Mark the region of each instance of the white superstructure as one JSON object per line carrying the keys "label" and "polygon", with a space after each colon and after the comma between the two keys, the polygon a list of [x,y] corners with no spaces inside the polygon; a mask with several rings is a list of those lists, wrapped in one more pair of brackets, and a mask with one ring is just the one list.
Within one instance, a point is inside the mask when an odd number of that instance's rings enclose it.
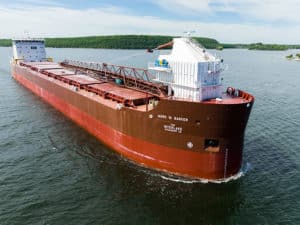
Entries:
{"label": "white superstructure", "polygon": [[173,48],[171,54],[167,55],[160,55],[154,64],[149,64],[149,70],[155,71],[156,77],[155,81],[161,82],[169,86],[170,91],[174,91],[174,98],[184,99],[194,101],[199,101],[216,98],[221,98],[222,94],[222,85],[220,76],[222,60],[207,52],[206,50],[190,37],[173,38]]}
{"label": "white superstructure", "polygon": [[12,46],[13,48],[13,56],[14,60],[22,60],[26,62],[46,61],[47,61],[45,47],[44,40],[42,39],[15,39]]}

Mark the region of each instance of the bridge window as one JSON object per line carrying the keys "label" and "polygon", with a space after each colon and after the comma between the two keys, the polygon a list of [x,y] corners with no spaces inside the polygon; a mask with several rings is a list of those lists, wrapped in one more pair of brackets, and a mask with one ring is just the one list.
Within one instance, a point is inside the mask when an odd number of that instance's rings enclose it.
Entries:
{"label": "bridge window", "polygon": [[31,46],[31,49],[37,49],[37,46]]}

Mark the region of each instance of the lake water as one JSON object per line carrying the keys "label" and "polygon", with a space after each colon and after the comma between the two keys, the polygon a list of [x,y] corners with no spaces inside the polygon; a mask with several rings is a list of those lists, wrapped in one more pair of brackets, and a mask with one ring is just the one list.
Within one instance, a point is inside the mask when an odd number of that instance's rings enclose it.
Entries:
{"label": "lake water", "polygon": [[[243,89],[253,94],[256,98],[245,135],[244,158],[245,175],[236,180],[219,184],[182,181],[170,178],[163,174],[139,167],[127,161],[112,151],[102,146],[100,142],[15,81],[10,76],[9,61],[11,54],[11,48],[0,48],[0,224],[10,225],[15,224],[127,224],[131,225],[156,224],[300,224],[300,62],[287,61],[284,56],[297,51],[273,52],[269,51],[225,50],[217,53],[223,57],[229,68],[224,74],[224,86],[232,86]],[[47,49],[48,55],[59,61],[66,58],[146,67],[148,62],[156,58],[157,54],[149,54],[141,50],[52,49]]]}

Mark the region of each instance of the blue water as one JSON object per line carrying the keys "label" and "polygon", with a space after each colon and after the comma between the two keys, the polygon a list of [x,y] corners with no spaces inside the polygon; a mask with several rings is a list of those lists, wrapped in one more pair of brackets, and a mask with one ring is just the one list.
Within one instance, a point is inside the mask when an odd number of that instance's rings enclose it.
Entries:
{"label": "blue water", "polygon": [[[224,86],[232,86],[246,90],[255,95],[256,100],[246,131],[244,153],[244,162],[245,174],[238,179],[226,183],[216,184],[184,181],[136,166],[105,147],[96,139],[12,79],[10,75],[9,62],[11,55],[11,48],[0,48],[0,224],[128,224],[132,225],[155,224],[300,224],[300,218],[300,82],[300,62],[287,61],[284,56],[297,51],[274,52],[268,51],[226,50],[216,53],[222,56],[229,68],[224,73]],[[148,62],[155,60],[156,54],[148,54],[141,50],[52,49],[47,49],[49,55],[60,61],[66,58],[146,67]]]}

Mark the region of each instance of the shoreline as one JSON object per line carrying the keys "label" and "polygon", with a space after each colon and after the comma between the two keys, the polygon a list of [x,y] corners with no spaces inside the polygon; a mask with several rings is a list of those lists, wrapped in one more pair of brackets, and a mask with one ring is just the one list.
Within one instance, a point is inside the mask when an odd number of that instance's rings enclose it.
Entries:
{"label": "shoreline", "polygon": [[[118,50],[123,49],[130,49],[134,50],[143,49],[152,49],[163,43],[168,43],[173,37],[172,36],[150,35],[112,35],[108,36],[97,36],[75,37],[45,38],[46,47],[61,48],[78,48],[101,49],[114,49]],[[245,44],[235,44],[221,43],[215,39],[211,38],[203,37],[192,37],[207,49],[215,49],[219,50],[228,49],[246,49],[250,50],[275,51],[283,51],[291,49],[300,49],[300,45],[272,44],[257,43]],[[11,39],[0,39],[0,47],[10,47],[12,42]]]}

